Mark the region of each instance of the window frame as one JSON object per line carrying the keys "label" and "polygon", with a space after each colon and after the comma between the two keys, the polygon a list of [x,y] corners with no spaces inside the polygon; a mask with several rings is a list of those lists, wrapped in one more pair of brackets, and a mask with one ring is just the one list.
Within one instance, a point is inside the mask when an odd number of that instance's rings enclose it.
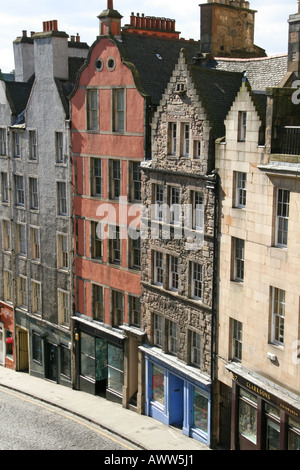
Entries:
{"label": "window frame", "polygon": [[[290,199],[290,190],[282,188],[276,188],[276,211],[275,234],[275,246],[279,248],[287,248],[288,240],[288,227],[289,221]],[[288,194],[287,202],[283,200],[279,200],[279,196],[280,192]],[[284,226],[282,229],[281,222],[283,222]],[[287,239],[283,242],[281,241]],[[285,206],[285,211],[284,209]]]}
{"label": "window frame", "polygon": [[232,244],[233,244],[232,249],[233,247],[233,270],[232,274],[233,278],[234,281],[242,283],[244,282],[245,274],[245,240],[239,238],[233,237]]}
{"label": "window frame", "polygon": [[235,207],[241,209],[245,208],[246,206],[247,192],[246,188],[247,180],[247,173],[245,172],[236,171],[235,174]]}
{"label": "window frame", "polygon": [[247,112],[245,111],[239,111],[238,114],[238,142],[245,142],[246,140],[247,122]]}
{"label": "window frame", "polygon": [[[284,290],[271,286],[271,343],[280,346],[284,346],[284,333],[285,321],[286,299],[286,293]],[[277,304],[278,308],[275,308]]]}
{"label": "window frame", "polygon": [[[125,94],[126,89],[124,87],[120,88],[113,88],[112,91],[112,129],[114,133],[124,133],[126,130],[126,92]],[[121,100],[119,100],[119,96],[121,96]]]}
{"label": "window frame", "polygon": [[[95,131],[93,132],[99,131],[99,92],[98,88],[87,88],[86,93],[86,125],[87,131]],[[94,96],[96,96],[96,101],[94,97]]]}

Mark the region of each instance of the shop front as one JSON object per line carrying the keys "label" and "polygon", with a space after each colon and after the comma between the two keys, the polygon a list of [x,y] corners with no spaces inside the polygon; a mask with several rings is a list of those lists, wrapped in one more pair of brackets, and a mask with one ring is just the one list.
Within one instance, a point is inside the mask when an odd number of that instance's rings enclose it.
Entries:
{"label": "shop front", "polygon": [[16,309],[16,333],[17,341],[16,348],[17,370],[28,371],[31,375],[49,380],[56,383],[70,387],[72,386],[71,375],[71,334],[68,329],[47,323],[41,319],[25,313]]}
{"label": "shop front", "polygon": [[279,386],[233,365],[226,367],[233,374],[232,391],[231,450],[300,450],[300,397],[295,395]]}
{"label": "shop front", "polygon": [[15,368],[14,340],[14,322],[13,317],[14,315],[12,307],[4,303],[0,302],[0,365],[13,369]]}
{"label": "shop front", "polygon": [[139,348],[144,352],[145,360],[145,397],[146,401],[145,414],[164,423],[164,424],[181,428],[184,434],[210,446],[211,384],[209,377],[197,373],[193,368],[183,364],[170,356],[165,354],[157,348],[148,347],[144,345]]}
{"label": "shop front", "polygon": [[80,390],[96,395],[100,395],[110,400],[118,403],[122,403],[122,398],[124,382],[124,336],[123,334],[104,327],[100,324],[86,320],[80,319],[80,317],[73,317],[73,327],[75,350],[75,362],[74,387]]}

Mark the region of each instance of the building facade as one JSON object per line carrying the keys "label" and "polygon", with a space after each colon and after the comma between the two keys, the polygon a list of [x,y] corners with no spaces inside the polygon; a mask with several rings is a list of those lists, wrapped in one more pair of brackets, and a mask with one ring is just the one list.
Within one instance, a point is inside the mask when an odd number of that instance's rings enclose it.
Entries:
{"label": "building facade", "polygon": [[[299,259],[297,255],[299,187],[296,177],[299,157],[299,111],[293,99],[295,88],[269,88],[265,96],[253,93],[249,84],[245,81],[226,119],[226,138],[217,143],[216,162],[221,182],[222,214],[219,237],[220,251],[219,297],[218,301],[219,319],[219,335],[218,368],[220,392],[220,441],[232,449],[286,450],[299,449],[300,442],[299,352],[299,283],[297,276]],[[261,142],[261,129],[265,130],[265,141]]]}
{"label": "building facade", "polygon": [[13,120],[10,113],[6,113],[6,120],[1,121],[3,135],[7,134],[6,149],[2,146],[3,152],[2,193],[2,227],[3,235],[2,254],[4,274],[1,297],[8,302],[13,315],[14,367],[18,370],[25,370],[34,375],[71,386],[71,349],[70,314],[72,307],[72,226],[70,222],[72,214],[70,147],[69,112],[67,96],[73,86],[77,70],[83,62],[88,50],[87,44],[68,40],[68,35],[58,30],[56,21],[44,22],[42,33],[33,33],[28,38],[26,32],[14,42],[16,68],[15,75],[17,81],[5,85],[10,88],[20,110]]}
{"label": "building facade", "polygon": [[[131,407],[141,413],[144,409],[143,364],[138,348],[145,335],[141,325],[141,262],[140,239],[141,185],[141,162],[151,157],[150,122],[178,57],[182,43],[158,18],[142,35],[137,15],[132,15],[131,24],[121,28],[121,16],[113,7],[112,2],[108,2],[107,7],[99,16],[100,24],[100,34],[90,50],[87,62],[82,69],[72,96],[72,140],[74,191],[75,274],[74,280],[75,296],[75,315],[73,319],[74,341],[74,387],[96,394],[102,394],[107,398]],[[190,55],[194,55],[199,45],[192,41],[188,45]]]}
{"label": "building facade", "polygon": [[[215,242],[217,215],[217,180],[214,174],[214,139],[223,133],[223,120],[241,83],[242,74],[209,70],[196,63],[190,65],[183,49],[161,102],[152,122],[153,141],[151,162],[143,162],[143,204],[144,208],[142,230],[142,326],[147,334],[147,342],[141,348],[145,357],[145,386],[146,414],[169,425],[178,425],[186,435],[191,436],[207,444],[211,445],[211,434],[213,391],[213,365],[216,314],[214,301],[216,264]],[[208,104],[207,96],[213,96],[213,100]],[[219,90],[226,87],[226,96]]]}

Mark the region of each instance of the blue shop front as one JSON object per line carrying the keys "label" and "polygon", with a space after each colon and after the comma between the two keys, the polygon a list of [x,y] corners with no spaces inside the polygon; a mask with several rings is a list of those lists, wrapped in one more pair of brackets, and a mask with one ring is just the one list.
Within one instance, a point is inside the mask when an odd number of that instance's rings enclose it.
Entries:
{"label": "blue shop front", "polygon": [[181,428],[183,433],[188,436],[200,441],[208,446],[210,445],[210,426],[211,404],[211,381],[209,376],[202,374],[193,367],[183,364],[175,358],[162,352],[159,348],[144,345],[139,348],[144,352],[145,362],[145,414],[154,418],[167,425],[171,425]]}

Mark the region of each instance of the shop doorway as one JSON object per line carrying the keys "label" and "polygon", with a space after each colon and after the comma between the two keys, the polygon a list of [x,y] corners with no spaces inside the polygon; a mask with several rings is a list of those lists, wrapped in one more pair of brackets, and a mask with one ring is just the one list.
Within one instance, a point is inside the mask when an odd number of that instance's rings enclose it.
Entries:
{"label": "shop doorway", "polygon": [[28,332],[25,330],[20,329],[18,332],[18,370],[21,371],[25,372],[29,372],[29,361],[28,340]]}
{"label": "shop doorway", "polygon": [[183,416],[184,412],[183,407],[183,397],[184,381],[178,377],[170,373],[169,392],[169,411],[170,419],[169,424],[175,426],[182,428],[183,424]]}
{"label": "shop doorway", "polygon": [[45,345],[46,367],[46,378],[52,381],[57,382],[58,380],[58,356],[57,345],[56,345],[52,343],[46,342]]}

